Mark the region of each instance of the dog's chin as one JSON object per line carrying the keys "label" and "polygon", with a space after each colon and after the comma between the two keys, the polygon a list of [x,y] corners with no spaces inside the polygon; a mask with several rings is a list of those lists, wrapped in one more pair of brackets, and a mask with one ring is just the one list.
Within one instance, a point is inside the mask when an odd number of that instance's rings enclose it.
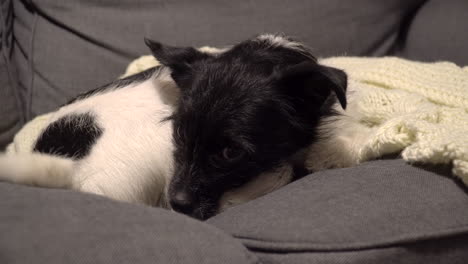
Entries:
{"label": "dog's chin", "polygon": [[188,216],[201,220],[205,220],[217,214],[218,213],[217,206],[215,205],[213,206],[208,206],[200,207],[194,210],[195,211]]}
{"label": "dog's chin", "polygon": [[[291,182],[294,174],[293,166],[289,164],[284,164],[273,170],[262,174],[261,174],[243,186],[226,192],[222,195],[218,203],[207,202],[203,202],[192,212],[188,216],[201,220],[205,220],[216,215],[217,214],[222,212],[229,208],[242,204],[267,194],[272,192]],[[166,207],[174,211],[167,202],[166,204]]]}
{"label": "dog's chin", "polygon": [[287,184],[291,182],[293,178],[293,166],[289,164],[283,164],[271,171],[263,173],[253,179],[243,186],[224,193],[220,200],[217,212],[220,213],[231,207],[242,204],[274,191]]}

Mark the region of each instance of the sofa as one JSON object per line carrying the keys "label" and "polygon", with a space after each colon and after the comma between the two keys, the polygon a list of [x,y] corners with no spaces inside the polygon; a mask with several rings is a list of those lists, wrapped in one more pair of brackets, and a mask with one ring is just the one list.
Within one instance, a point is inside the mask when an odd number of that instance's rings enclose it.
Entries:
{"label": "sofa", "polygon": [[[104,197],[67,190],[38,188],[0,182],[0,263],[284,263],[468,263],[468,191],[452,176],[449,166],[408,165],[397,154],[349,168],[325,170],[311,174],[267,195],[230,209],[203,222],[163,209],[114,201]],[[73,96],[111,81],[121,75],[130,61],[149,52],[142,41],[145,36],[171,45],[200,46],[225,46],[263,32],[283,32],[305,42],[320,57],[340,55],[353,56],[396,56],[421,61],[451,61],[459,65],[468,65],[468,33],[468,2],[464,0],[355,0],[294,0],[290,1],[272,0],[241,1],[219,0],[170,0],[81,0],[71,1],[49,0],[0,0],[0,149],[4,148],[26,121],[38,115],[55,109]]]}

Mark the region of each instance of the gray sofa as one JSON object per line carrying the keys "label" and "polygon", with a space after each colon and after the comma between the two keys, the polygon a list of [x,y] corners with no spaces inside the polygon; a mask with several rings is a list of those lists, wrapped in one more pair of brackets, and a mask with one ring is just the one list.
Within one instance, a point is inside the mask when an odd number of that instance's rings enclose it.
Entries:
{"label": "gray sofa", "polygon": [[[323,171],[312,174],[268,195],[229,210],[203,222],[166,210],[117,202],[102,197],[65,190],[34,188],[0,182],[0,263],[381,263],[468,263],[468,196],[466,190],[451,177],[449,167],[409,166],[396,157],[364,163],[358,167]],[[284,32],[306,42],[318,56],[345,55],[380,56],[393,55],[424,61],[447,60],[468,66],[468,0],[355,0],[296,0],[292,1],[270,0],[243,1],[221,0],[176,0],[172,1],[150,0],[87,0],[73,1],[51,0],[0,0],[0,148],[4,147],[25,122],[35,116],[52,110],[75,95],[113,80],[123,72],[129,61],[148,52],[142,41],[145,36],[175,45],[214,46],[231,44],[261,32]]]}

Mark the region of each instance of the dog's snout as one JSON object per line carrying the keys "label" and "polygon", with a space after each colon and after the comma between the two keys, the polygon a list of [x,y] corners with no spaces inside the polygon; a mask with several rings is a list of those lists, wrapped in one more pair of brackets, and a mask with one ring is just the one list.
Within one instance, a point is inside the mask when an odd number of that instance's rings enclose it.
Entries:
{"label": "dog's snout", "polygon": [[189,215],[193,212],[194,208],[194,201],[192,197],[186,192],[177,192],[170,200],[170,202],[172,209],[178,212]]}

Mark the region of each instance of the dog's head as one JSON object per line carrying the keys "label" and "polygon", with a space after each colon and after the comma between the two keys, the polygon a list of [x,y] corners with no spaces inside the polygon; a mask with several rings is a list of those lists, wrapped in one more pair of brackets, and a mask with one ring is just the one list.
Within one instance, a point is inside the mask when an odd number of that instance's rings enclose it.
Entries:
{"label": "dog's head", "polygon": [[266,172],[276,172],[282,165],[291,163],[294,156],[318,138],[317,127],[321,118],[333,113],[331,106],[338,100],[344,109],[346,105],[345,91],[347,84],[346,74],[340,70],[320,65],[304,46],[281,36],[273,35],[261,35],[253,39],[245,41],[217,54],[204,53],[190,47],[184,48],[167,46],[150,40],[146,40],[154,55],[163,64],[170,68],[172,77],[181,90],[181,95],[176,111],[172,117],[173,123],[175,150],[174,154],[176,171],[169,185],[169,201],[174,210],[202,219],[210,217],[220,209],[219,201],[224,194],[247,185]]}

